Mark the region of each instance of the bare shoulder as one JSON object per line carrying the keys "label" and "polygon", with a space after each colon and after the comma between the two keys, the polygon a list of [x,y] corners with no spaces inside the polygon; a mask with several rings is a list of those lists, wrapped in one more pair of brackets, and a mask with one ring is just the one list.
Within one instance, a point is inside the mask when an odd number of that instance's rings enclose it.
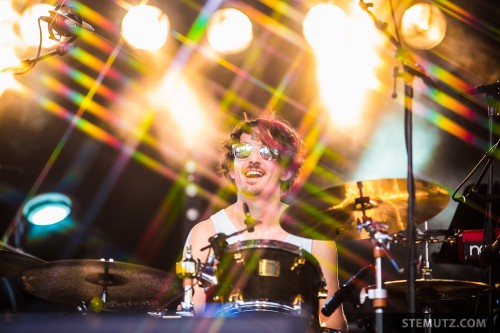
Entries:
{"label": "bare shoulder", "polygon": [[197,252],[203,247],[208,244],[208,240],[210,236],[211,236],[215,233],[215,229],[211,220],[209,219],[198,223],[191,229],[188,240],[192,247],[193,251]]}

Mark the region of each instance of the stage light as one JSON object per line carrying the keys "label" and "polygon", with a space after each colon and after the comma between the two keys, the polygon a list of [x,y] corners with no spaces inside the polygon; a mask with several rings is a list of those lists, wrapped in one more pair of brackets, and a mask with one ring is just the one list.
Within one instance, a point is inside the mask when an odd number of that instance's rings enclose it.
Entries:
{"label": "stage light", "polygon": [[403,15],[401,21],[401,34],[405,41],[410,47],[418,49],[430,49],[442,42],[446,34],[447,21],[445,16],[439,8],[432,4],[423,2],[415,4],[406,10]]}
{"label": "stage light", "polygon": [[140,5],[132,8],[122,19],[121,31],[124,38],[132,47],[139,49],[153,51],[157,50],[165,44],[167,39],[170,26],[169,20],[166,14],[156,7],[148,5]]}
{"label": "stage light", "polygon": [[225,54],[235,54],[243,51],[249,46],[253,38],[253,27],[251,21],[245,14],[238,10],[233,8],[226,8],[216,11],[211,18],[207,30],[207,38],[209,45],[216,51]]}
{"label": "stage light", "polygon": [[[370,90],[375,90],[379,88],[379,82],[376,78],[375,70],[381,63],[377,51],[383,40],[378,31],[373,28],[373,23],[365,13],[353,11],[347,15],[341,8],[325,4],[312,8],[319,11],[315,13],[311,10],[304,21],[304,35],[308,31],[312,32],[310,41],[316,60],[316,73],[320,100],[322,105],[328,113],[335,128],[342,131],[351,131],[355,128],[359,129],[362,124],[361,120],[364,114],[365,107],[368,103],[367,94]],[[331,13],[327,15],[323,8],[327,8]],[[325,23],[320,23],[323,19]]]}
{"label": "stage light", "polygon": [[[34,4],[26,9],[21,16],[18,23],[20,32],[23,42],[29,45],[38,47],[40,40],[39,36],[40,32],[38,25],[38,18],[41,16],[49,16],[49,11],[54,10],[54,6],[47,4]],[[42,20],[40,23],[40,27],[42,31],[42,46],[44,49],[53,47],[58,44],[58,42],[50,39],[49,36],[48,24]]]}
{"label": "stage light", "polygon": [[50,225],[63,221],[67,217],[68,217],[71,211],[72,201],[65,195],[58,193],[45,193],[35,196],[27,201],[23,208],[23,214],[27,221],[35,225],[43,226]]}
{"label": "stage light", "polygon": [[340,8],[332,4],[320,4],[311,8],[304,18],[302,26],[304,36],[306,40],[313,49],[323,52],[333,52],[343,45],[347,39],[349,27],[346,13]]}

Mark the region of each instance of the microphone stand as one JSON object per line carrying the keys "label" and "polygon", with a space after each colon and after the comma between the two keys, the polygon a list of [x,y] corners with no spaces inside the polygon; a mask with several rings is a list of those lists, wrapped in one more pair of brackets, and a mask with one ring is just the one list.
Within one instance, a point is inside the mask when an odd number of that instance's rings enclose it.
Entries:
{"label": "microphone stand", "polygon": [[63,56],[71,50],[77,46],[66,42],[60,42],[55,49],[43,55],[37,56],[33,58],[28,58],[21,61],[22,65],[26,65],[25,68],[13,67],[4,68],[1,72],[5,72],[12,71],[14,75],[19,75],[25,73],[34,67],[36,63],[40,61],[55,55]]}
{"label": "microphone stand", "polygon": [[[500,90],[498,87],[494,91],[486,91],[488,107],[489,129],[489,139],[490,151],[489,162],[485,168],[489,167],[487,187],[486,212],[486,218],[484,228],[484,246],[492,244],[495,238],[495,226],[493,223],[493,200],[492,196],[493,192],[494,174],[494,159],[492,154],[498,143],[493,147],[494,133],[493,129],[494,125],[494,116],[498,117],[500,114],[500,110],[499,106],[500,102]],[[487,267],[487,282],[493,288],[493,292],[488,295],[488,309],[490,325],[490,333],[495,331],[495,325],[493,312],[495,305],[495,272],[495,268],[494,261],[490,261]]]}
{"label": "microphone stand", "polygon": [[[488,171],[487,192],[484,199],[486,203],[484,213],[486,217],[484,226],[483,243],[484,246],[491,245],[495,239],[495,231],[496,227],[493,220],[493,202],[499,199],[493,195],[495,153],[500,143],[500,138],[494,145],[494,118],[500,116],[500,80],[495,83],[478,87],[468,92],[476,94],[485,94],[487,102],[489,149],[452,194],[452,200],[459,202],[466,203],[466,199],[471,192],[477,192],[478,186]],[[460,189],[484,162],[486,160],[485,165],[473,187],[465,194],[461,197],[454,197]],[[493,312],[496,303],[495,299],[496,295],[493,293],[488,294],[488,309],[490,326],[489,331],[494,333],[495,327]],[[491,286],[495,291],[495,266],[492,262],[488,262],[486,269],[486,275],[485,282]]]}
{"label": "microphone stand", "polygon": [[390,41],[396,47],[396,58],[402,62],[404,73],[394,73],[394,77],[402,77],[404,81],[404,108],[405,138],[407,153],[407,186],[408,194],[407,227],[408,249],[408,265],[407,269],[408,273],[408,294],[407,298],[409,311],[412,315],[416,313],[416,287],[415,283],[418,259],[416,255],[416,228],[414,220],[415,218],[415,185],[413,171],[412,120],[413,81],[415,76],[420,77],[424,83],[433,87],[437,87],[434,81],[426,75],[422,67],[416,64],[411,53],[402,47],[401,42],[389,33],[387,29],[388,24],[382,21],[377,19],[370,9],[373,5],[372,3],[366,3],[362,0],[360,0],[359,5],[370,16],[374,22],[376,27],[383,32]]}

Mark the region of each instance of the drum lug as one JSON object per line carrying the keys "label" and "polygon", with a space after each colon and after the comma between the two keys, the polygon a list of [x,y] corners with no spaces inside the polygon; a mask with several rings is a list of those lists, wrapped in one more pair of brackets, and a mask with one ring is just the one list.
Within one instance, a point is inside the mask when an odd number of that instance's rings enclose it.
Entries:
{"label": "drum lug", "polygon": [[303,296],[301,294],[297,294],[299,295],[296,295],[293,302],[293,306],[294,310],[301,310],[302,306],[302,305],[304,302]]}
{"label": "drum lug", "polygon": [[300,249],[298,257],[295,257],[294,262],[294,263],[291,268],[292,271],[298,268],[300,268],[304,266],[306,262],[306,260],[304,256],[303,255],[302,249]]}
{"label": "drum lug", "polygon": [[243,296],[239,293],[233,293],[229,295],[228,302],[233,303],[238,303],[243,302]]}
{"label": "drum lug", "polygon": [[324,278],[321,283],[321,285],[318,291],[318,298],[321,299],[326,299],[328,296],[328,290],[326,288],[326,281]]}
{"label": "drum lug", "polygon": [[319,299],[326,299],[328,296],[328,290],[324,288],[322,288],[317,292],[319,293],[317,295]]}
{"label": "drum lug", "polygon": [[245,262],[244,258],[241,252],[239,251],[238,251],[233,254],[233,257],[236,263],[241,264]]}

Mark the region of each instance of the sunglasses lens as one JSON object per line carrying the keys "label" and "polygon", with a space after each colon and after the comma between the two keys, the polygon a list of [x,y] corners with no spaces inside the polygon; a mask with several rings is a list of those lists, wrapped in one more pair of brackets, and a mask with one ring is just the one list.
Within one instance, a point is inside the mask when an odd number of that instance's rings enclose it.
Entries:
{"label": "sunglasses lens", "polygon": [[[241,144],[234,144],[232,147],[235,158],[242,160],[249,158],[252,153],[254,149],[252,145],[247,143]],[[261,146],[259,149],[259,153],[262,158],[266,160],[270,161],[274,160],[278,158],[278,153],[276,150],[272,150],[266,146]]]}
{"label": "sunglasses lens", "polygon": [[269,147],[265,146],[261,146],[263,147],[260,147],[259,152],[260,156],[264,159],[269,161],[272,160],[273,160],[274,156],[271,151]]}
{"label": "sunglasses lens", "polygon": [[253,148],[251,145],[247,144],[237,144],[233,145],[233,152],[235,157],[239,159],[244,159],[248,158],[251,154],[253,150]]}

